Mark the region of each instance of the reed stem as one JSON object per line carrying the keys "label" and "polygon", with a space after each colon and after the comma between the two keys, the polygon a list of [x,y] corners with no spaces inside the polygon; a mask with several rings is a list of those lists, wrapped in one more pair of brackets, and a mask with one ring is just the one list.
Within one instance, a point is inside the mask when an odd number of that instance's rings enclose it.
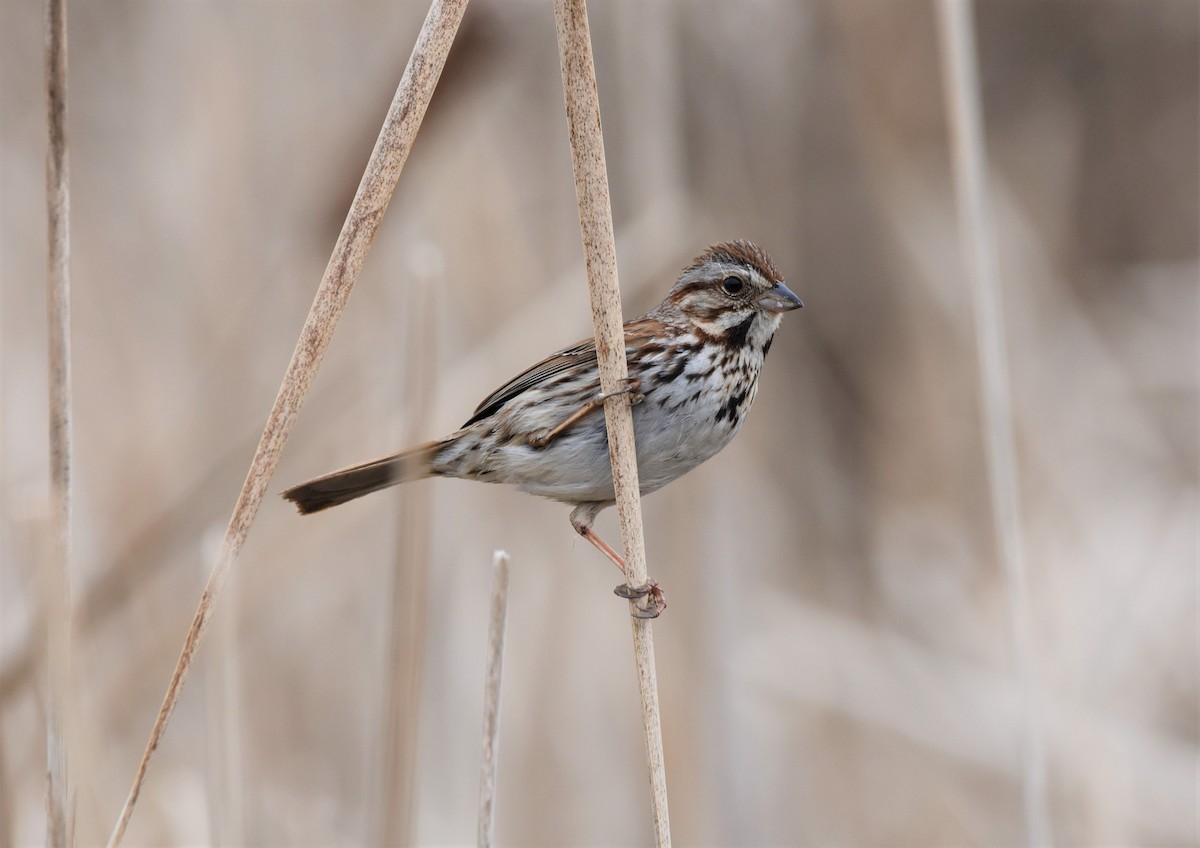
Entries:
{"label": "reed stem", "polygon": [[970,0],[941,0],[938,5],[938,30],[942,53],[946,107],[950,123],[960,236],[973,302],[993,524],[1008,592],[1009,627],[1022,706],[1021,775],[1027,841],[1034,848],[1047,848],[1052,842],[1046,794],[1046,757],[1032,661],[1032,643],[1012,403],[996,237],[990,210],[985,146],[973,9]]}
{"label": "reed stem", "polygon": [[494,552],[492,575],[487,663],[485,680],[483,737],[477,845],[481,848],[489,848],[493,845],[501,686],[508,600],[510,557],[505,551]]}
{"label": "reed stem", "polygon": [[[596,80],[585,0],[556,0],[554,4],[575,181],[602,392],[611,395],[623,387],[628,376],[613,227]],[[604,405],[616,501],[629,586],[640,586],[648,580],[633,426],[629,395],[610,396]],[[633,617],[632,628],[649,770],[655,839],[658,846],[670,846],[667,794],[651,622]]]}
{"label": "reed stem", "polygon": [[46,170],[48,221],[48,252],[47,285],[49,368],[49,425],[51,510],[49,528],[52,543],[50,555],[43,561],[47,639],[48,683],[46,705],[47,784],[47,846],[65,846],[73,843],[71,797],[68,767],[68,711],[72,678],[70,577],[72,506],[72,384],[70,343],[69,216],[69,168],[67,134],[67,24],[65,0],[46,0],[45,80],[47,95],[48,144]]}
{"label": "reed stem", "polygon": [[315,375],[392,196],[466,8],[467,0],[433,0],[338,238],[272,408],[229,523],[216,562],[203,593],[131,787],[107,846],[114,848],[120,844],[137,801],[150,762],[178,700],[179,694],[219,594],[249,532],[302,402]]}

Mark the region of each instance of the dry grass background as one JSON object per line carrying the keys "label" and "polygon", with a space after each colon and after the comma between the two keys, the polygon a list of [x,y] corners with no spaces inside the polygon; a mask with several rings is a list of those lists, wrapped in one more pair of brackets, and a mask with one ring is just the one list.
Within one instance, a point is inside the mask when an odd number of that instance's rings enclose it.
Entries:
{"label": "dry grass background", "polygon": [[[721,456],[645,503],[649,564],[672,600],[656,635],[674,835],[679,845],[1013,845],[1024,838],[1005,588],[990,525],[969,292],[961,272],[933,8],[923,0],[721,3],[592,4],[592,21],[627,314],[652,306],[680,266],[709,241],[745,235],[769,248],[808,307],[785,320],[744,433]],[[80,2],[70,9],[75,435],[75,737],[71,753],[80,844],[102,842],[117,814],[282,371],[426,7],[423,2]],[[1197,844],[1197,464],[1200,12],[1191,0],[985,0],[976,6],[983,92],[1009,337],[1037,679],[1042,689],[1053,831],[1063,846]],[[649,840],[649,804],[625,604],[610,596],[616,572],[569,529],[566,508],[499,488],[436,480],[302,521],[281,499],[265,504],[147,781],[128,844],[365,844],[405,817],[403,783],[381,776],[394,745],[413,752],[413,844],[462,844],[474,836],[491,549],[514,554],[495,829],[500,845],[619,845]],[[473,3],[384,226],[272,484],[273,488],[454,428],[480,397],[535,358],[590,331],[550,3]],[[48,551],[41,3],[4,0],[0,19],[0,845],[41,843],[44,752],[35,565]],[[418,705],[393,723],[414,736],[390,742],[386,691],[397,686]],[[392,680],[416,640],[423,687]],[[424,579],[410,552],[428,554]]]}

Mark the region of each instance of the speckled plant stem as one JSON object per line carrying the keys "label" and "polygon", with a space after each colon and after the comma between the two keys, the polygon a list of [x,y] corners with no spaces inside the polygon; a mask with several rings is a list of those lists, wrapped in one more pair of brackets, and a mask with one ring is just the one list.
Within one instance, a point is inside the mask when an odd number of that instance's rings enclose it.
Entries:
{"label": "speckled plant stem", "polygon": [[[596,81],[585,0],[555,0],[555,13],[580,220],[602,391],[613,394],[624,385],[627,375],[622,314],[615,253],[615,246]],[[629,586],[639,586],[647,581],[647,574],[634,435],[629,394],[622,394],[605,401],[605,413],[617,507]],[[650,776],[655,837],[657,846],[670,845],[667,793],[651,623],[647,619],[631,619]]]}

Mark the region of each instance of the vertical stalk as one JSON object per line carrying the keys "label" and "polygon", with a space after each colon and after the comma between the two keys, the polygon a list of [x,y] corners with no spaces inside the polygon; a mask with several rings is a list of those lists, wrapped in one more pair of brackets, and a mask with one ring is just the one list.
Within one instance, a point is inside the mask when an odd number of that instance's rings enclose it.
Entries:
{"label": "vertical stalk", "polygon": [[137,800],[149,765],[174,708],[215,603],[246,538],[293,425],[385,213],[465,11],[467,0],[433,0],[375,145],[307,317],[233,511],[216,562],[203,593],[126,800],[108,843],[110,848],[120,845]]}
{"label": "vertical stalk", "polygon": [[1032,664],[1031,630],[1019,495],[1019,480],[995,233],[989,205],[986,156],[972,3],[968,0],[938,0],[938,29],[944,72],[946,108],[950,121],[960,236],[972,289],[993,524],[1008,590],[1010,630],[1023,709],[1023,727],[1021,745],[1023,803],[1028,843],[1036,848],[1051,845],[1052,838],[1047,807],[1045,753]]}
{"label": "vertical stalk", "polygon": [[[395,496],[397,515],[395,558],[386,567],[387,590],[383,613],[385,632],[384,667],[380,669],[381,738],[377,795],[370,832],[372,844],[401,848],[413,844],[420,721],[428,611],[430,497],[427,487],[404,487]],[[395,441],[400,444],[415,443],[427,429],[428,412],[432,404],[437,371],[435,330],[435,293],[445,285],[442,261],[429,245],[417,245],[409,252],[407,272],[412,281],[395,304],[393,314],[402,321],[402,346],[392,359],[403,364],[403,376],[398,392],[407,409]]]}
{"label": "vertical stalk", "polygon": [[506,552],[497,550],[494,554],[493,561],[487,661],[485,682],[483,736],[477,844],[478,848],[489,848],[493,845],[497,763],[503,657],[507,618],[510,556]]}
{"label": "vertical stalk", "polygon": [[52,554],[41,564],[45,570],[48,676],[46,711],[47,757],[47,846],[71,845],[71,795],[67,759],[67,713],[71,676],[71,615],[69,570],[71,549],[71,406],[69,248],[69,170],[66,121],[67,83],[67,37],[65,0],[46,0],[45,78],[47,91],[48,142],[46,180],[48,207],[48,247],[49,423]]}
{"label": "vertical stalk", "polygon": [[[585,0],[554,0],[555,13],[575,181],[602,391],[609,394],[619,391],[628,376],[614,237],[596,81]],[[628,580],[631,586],[642,585],[647,577],[634,433],[628,393],[608,398],[604,406],[616,500]],[[658,846],[670,845],[666,782],[651,623],[647,620],[632,618],[632,629],[649,769],[655,839]]]}

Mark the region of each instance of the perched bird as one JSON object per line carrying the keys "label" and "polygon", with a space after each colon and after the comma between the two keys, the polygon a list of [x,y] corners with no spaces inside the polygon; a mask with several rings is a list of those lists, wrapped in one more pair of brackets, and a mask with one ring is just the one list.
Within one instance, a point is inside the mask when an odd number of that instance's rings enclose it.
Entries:
{"label": "perched bird", "polygon": [[[622,392],[630,392],[641,493],[652,493],[715,455],[737,434],[757,393],[759,373],[783,313],[803,306],[763,249],[743,240],[712,245],[685,268],[664,300],[647,315],[624,324],[629,380]],[[615,502],[594,338],[559,351],[526,370],[485,398],[463,426],[449,435],[391,455],[315,478],[282,493],[304,513],[319,511],[396,484],[432,476],[451,477],[514,485],[527,492],[573,505],[572,527],[624,571],[624,560],[591,529],[597,513]],[[655,618],[665,607],[664,594],[653,580],[640,587],[617,586],[621,597],[648,599],[635,615]]]}

